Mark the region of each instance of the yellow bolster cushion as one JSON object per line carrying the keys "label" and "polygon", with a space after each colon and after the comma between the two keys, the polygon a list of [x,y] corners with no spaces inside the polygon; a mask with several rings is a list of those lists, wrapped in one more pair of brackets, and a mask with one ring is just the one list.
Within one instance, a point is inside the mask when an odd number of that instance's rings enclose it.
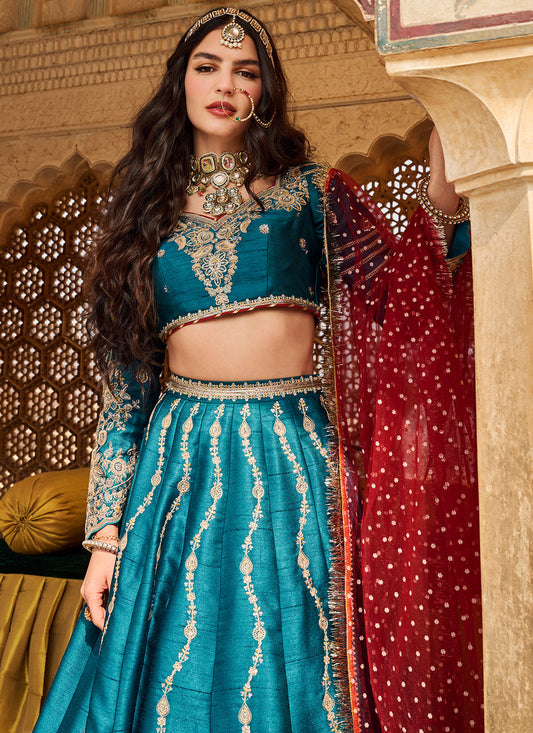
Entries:
{"label": "yellow bolster cushion", "polygon": [[23,554],[43,554],[53,552],[79,544],[84,537],[84,526],[89,475],[89,468],[43,473],[28,477],[12,485],[5,495],[0,499],[0,531],[9,548],[15,552]]}

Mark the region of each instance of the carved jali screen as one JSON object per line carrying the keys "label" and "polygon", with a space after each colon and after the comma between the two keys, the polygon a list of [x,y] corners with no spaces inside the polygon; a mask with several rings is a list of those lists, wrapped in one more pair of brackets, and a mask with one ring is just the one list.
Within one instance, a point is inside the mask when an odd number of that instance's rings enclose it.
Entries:
{"label": "carved jali screen", "polygon": [[84,266],[94,229],[94,215],[101,201],[97,178],[88,171],[72,188],[61,193],[51,203],[34,206],[26,221],[14,227],[8,237],[7,246],[0,251],[1,314],[0,327],[0,346],[2,358],[2,378],[0,384],[0,495],[14,481],[36,472],[87,466],[98,410],[98,378],[86,334],[82,285]]}

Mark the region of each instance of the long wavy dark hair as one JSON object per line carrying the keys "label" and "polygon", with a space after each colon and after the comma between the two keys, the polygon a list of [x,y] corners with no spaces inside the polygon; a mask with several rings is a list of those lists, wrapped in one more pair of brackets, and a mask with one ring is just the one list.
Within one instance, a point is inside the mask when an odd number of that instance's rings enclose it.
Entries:
{"label": "long wavy dark hair", "polygon": [[[102,213],[93,261],[87,274],[85,287],[89,310],[88,327],[99,367],[108,381],[114,363],[135,367],[149,372],[155,351],[162,348],[157,336],[157,322],[151,271],[151,264],[163,238],[170,234],[185,206],[190,157],[193,152],[193,135],[186,111],[184,79],[191,52],[207,34],[229,22],[231,16],[225,14],[205,22],[188,38],[184,34],[167,63],[166,72],[157,91],[137,115],[133,125],[131,148],[114,169],[106,204]],[[273,176],[283,174],[292,166],[301,164],[310,159],[310,146],[305,134],[290,121],[287,108],[287,83],[276,50],[272,42],[273,65],[256,31],[239,17],[239,21],[254,42],[258,53],[262,79],[262,96],[256,111],[262,120],[274,119],[267,130],[252,119],[245,133],[244,147],[248,154],[250,171],[244,184],[251,196],[250,185],[258,175]]]}

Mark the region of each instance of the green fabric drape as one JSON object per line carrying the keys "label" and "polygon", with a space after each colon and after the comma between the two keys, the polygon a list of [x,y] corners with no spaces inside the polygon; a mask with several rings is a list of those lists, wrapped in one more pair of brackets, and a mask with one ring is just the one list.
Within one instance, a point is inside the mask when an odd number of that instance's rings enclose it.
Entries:
{"label": "green fabric drape", "polygon": [[80,594],[81,581],[16,574],[0,575],[0,730],[4,733],[30,733],[38,716],[42,700],[49,688],[69,639],[82,605]]}

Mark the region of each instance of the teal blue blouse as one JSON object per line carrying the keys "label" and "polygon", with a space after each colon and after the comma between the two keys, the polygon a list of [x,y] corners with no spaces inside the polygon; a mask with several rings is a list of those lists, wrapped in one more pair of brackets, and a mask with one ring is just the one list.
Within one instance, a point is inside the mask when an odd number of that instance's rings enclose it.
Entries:
{"label": "teal blue blouse", "polygon": [[295,307],[317,313],[318,270],[323,248],[324,221],[323,192],[327,170],[315,164],[309,164],[301,168],[292,169],[276,184],[259,194],[264,210],[251,198],[233,212],[216,221],[200,215],[184,214],[171,236],[163,242],[153,264],[153,276],[158,315],[160,336],[164,341],[173,330],[188,324],[223,315],[259,308],[279,306]]}

